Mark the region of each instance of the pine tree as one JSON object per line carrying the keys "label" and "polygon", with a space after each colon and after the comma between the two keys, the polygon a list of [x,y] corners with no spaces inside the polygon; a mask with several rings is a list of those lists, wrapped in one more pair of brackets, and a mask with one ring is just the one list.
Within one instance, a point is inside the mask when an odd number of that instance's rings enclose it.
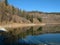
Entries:
{"label": "pine tree", "polygon": [[7,6],[8,5],[8,1],[6,0],[5,1],[5,5]]}
{"label": "pine tree", "polygon": [[8,4],[8,0],[0,0],[0,2],[5,3],[6,7]]}

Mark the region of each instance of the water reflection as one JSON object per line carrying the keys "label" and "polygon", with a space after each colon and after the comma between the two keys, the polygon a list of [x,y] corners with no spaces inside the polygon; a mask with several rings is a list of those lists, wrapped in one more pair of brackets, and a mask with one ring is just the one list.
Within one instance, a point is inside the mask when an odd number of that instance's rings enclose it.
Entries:
{"label": "water reflection", "polygon": [[60,45],[60,34],[41,34],[43,35],[34,36],[30,35],[25,37],[25,38],[19,40],[19,42],[23,41],[22,42],[23,45],[25,41],[26,44],[33,44],[40,45],[38,44],[42,45],[46,45],[44,44],[49,45]]}
{"label": "water reflection", "polygon": [[[23,45],[56,45],[55,43],[58,42],[58,45],[60,42],[59,38],[60,38],[59,36],[60,36],[60,34],[56,34],[56,33],[60,32],[60,25],[49,25],[49,26],[47,25],[42,27],[41,26],[35,26],[35,27],[14,28],[14,29],[7,29],[7,30],[10,30],[9,32],[2,32],[0,33],[0,43],[1,45],[5,45],[6,44],[6,45],[22,45],[23,44]],[[55,33],[54,35],[53,34],[46,34],[46,33]],[[55,38],[55,37],[57,37]],[[46,35],[45,34],[46,34]],[[55,36],[54,36],[55,35]],[[2,39],[3,39],[3,40]],[[55,42],[54,42],[55,41]]]}

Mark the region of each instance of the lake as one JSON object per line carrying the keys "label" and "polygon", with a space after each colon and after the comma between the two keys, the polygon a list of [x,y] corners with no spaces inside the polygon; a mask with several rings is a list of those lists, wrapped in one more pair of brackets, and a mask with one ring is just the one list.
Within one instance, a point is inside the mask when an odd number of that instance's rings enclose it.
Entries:
{"label": "lake", "polygon": [[4,32],[0,32],[0,45],[60,45],[60,25],[47,25],[42,27],[40,26],[30,27],[26,27],[22,28],[12,29],[12,31],[8,32],[10,33]]}
{"label": "lake", "polygon": [[26,36],[26,37],[19,40],[19,43],[22,44],[28,44],[26,45],[30,44],[41,45],[60,45],[60,33],[56,33],[58,34],[45,34],[37,35],[31,36],[33,35]]}

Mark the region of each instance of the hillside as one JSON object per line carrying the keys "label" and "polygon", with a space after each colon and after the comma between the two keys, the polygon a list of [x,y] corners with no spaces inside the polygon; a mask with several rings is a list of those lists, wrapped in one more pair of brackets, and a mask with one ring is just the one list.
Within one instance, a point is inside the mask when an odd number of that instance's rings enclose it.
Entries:
{"label": "hillside", "polygon": [[35,22],[40,23],[40,21],[36,18],[33,17],[33,15],[31,15],[27,12],[23,10],[16,8],[15,7],[8,4],[6,6],[5,2],[0,2],[0,24],[4,24],[15,23],[37,23]]}
{"label": "hillside", "polygon": [[[17,8],[14,8],[13,6],[7,5],[6,7],[5,3],[0,2],[0,24],[8,24],[8,23],[32,23],[28,20],[25,18],[18,15],[22,15],[21,12],[19,12],[20,10],[18,10]],[[19,14],[18,14],[19,13]]]}
{"label": "hillside", "polygon": [[26,24],[31,23],[43,23],[41,22],[46,23],[60,23],[60,13],[48,13],[36,11],[33,11],[29,12],[16,8],[15,7],[8,4],[6,6],[5,2],[0,2],[0,24],[4,24],[17,23],[28,23]]}
{"label": "hillside", "polygon": [[[47,23],[60,23],[60,13],[47,13],[41,12],[35,11],[37,12],[28,12],[29,15],[33,15],[33,18],[38,18],[36,19],[40,21],[40,22]],[[40,19],[41,20],[39,20],[39,19]]]}

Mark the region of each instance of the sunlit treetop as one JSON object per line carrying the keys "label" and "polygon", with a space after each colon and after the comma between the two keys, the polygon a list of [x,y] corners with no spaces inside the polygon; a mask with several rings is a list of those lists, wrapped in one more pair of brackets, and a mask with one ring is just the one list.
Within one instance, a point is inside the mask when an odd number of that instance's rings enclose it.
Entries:
{"label": "sunlit treetop", "polygon": [[0,0],[0,2],[5,2],[5,0]]}
{"label": "sunlit treetop", "polygon": [[6,0],[0,0],[0,2],[6,3],[4,4],[7,5],[8,5],[8,1]]}

